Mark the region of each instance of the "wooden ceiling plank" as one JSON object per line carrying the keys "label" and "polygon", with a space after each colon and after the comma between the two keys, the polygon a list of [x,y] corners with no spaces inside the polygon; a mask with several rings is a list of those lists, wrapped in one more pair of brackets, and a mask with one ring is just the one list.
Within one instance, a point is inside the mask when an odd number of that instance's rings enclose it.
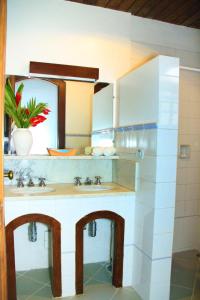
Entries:
{"label": "wooden ceiling plank", "polygon": [[134,4],[134,2],[137,0],[126,0],[122,1],[122,2],[118,7],[118,9],[124,11],[129,12],[131,8]]}
{"label": "wooden ceiling plank", "polygon": [[151,19],[155,19],[160,21],[197,28],[200,27],[198,20],[200,17],[198,12],[200,9],[200,0],[139,0],[67,0],[73,2],[92,5],[107,8],[113,9],[121,11],[130,12],[134,15]]}
{"label": "wooden ceiling plank", "polygon": [[149,0],[136,0],[132,6],[129,10],[132,14],[137,16],[137,15],[140,10],[140,9],[147,3],[145,2]]}
{"label": "wooden ceiling plank", "polygon": [[200,10],[197,10],[199,11],[195,11],[197,12],[195,13],[182,23],[183,24],[181,25],[190,26],[196,22],[196,23],[199,21],[200,17]]}
{"label": "wooden ceiling plank", "polygon": [[141,9],[138,14],[138,15],[142,17],[146,17],[148,18],[149,13],[157,7],[157,6],[160,2],[160,0],[150,0],[152,1],[147,1],[145,5]]}
{"label": "wooden ceiling plank", "polygon": [[121,4],[123,0],[111,0],[107,2],[106,7],[107,8],[118,10],[120,10],[118,8],[120,4]]}
{"label": "wooden ceiling plank", "polygon": [[167,22],[169,16],[174,15],[172,14],[176,14],[177,11],[183,1],[184,0],[177,0],[172,2],[171,1],[170,5],[168,5],[166,9],[165,8],[162,12],[161,11],[159,15],[155,15],[155,19],[160,20],[164,22]]}
{"label": "wooden ceiling plank", "polygon": [[78,3],[83,3],[83,0],[69,0],[67,1]]}
{"label": "wooden ceiling plank", "polygon": [[95,6],[96,4],[96,0],[82,0],[83,5],[84,4],[91,5]]}
{"label": "wooden ceiling plank", "polygon": [[96,2],[96,6],[103,7],[105,8],[106,6],[109,1],[110,0],[97,0]]}
{"label": "wooden ceiling plank", "polygon": [[196,12],[200,10],[200,1],[198,0],[196,1],[192,1],[192,2],[188,8],[188,6],[184,6],[185,9],[182,11],[181,9],[182,13],[182,14],[177,15],[175,19],[173,20],[177,25],[181,25],[182,24],[188,19],[193,16]]}
{"label": "wooden ceiling plank", "polygon": [[154,19],[156,15],[158,15],[169,6],[171,1],[169,0],[164,0],[162,1],[158,0],[154,2],[156,2],[156,5],[148,12],[148,16],[146,17],[153,19]]}
{"label": "wooden ceiling plank", "polygon": [[194,5],[196,0],[193,0],[187,1],[183,3],[183,0],[180,0],[172,4],[165,13],[164,15],[162,14],[161,18],[166,22],[177,24],[176,20],[182,16],[184,12],[188,14],[189,10],[192,5]]}
{"label": "wooden ceiling plank", "polygon": [[170,18],[172,22],[181,22],[181,20],[184,21],[184,19],[185,19],[194,12],[196,11],[196,6],[197,8],[200,4],[199,0],[189,0],[191,1],[186,1],[176,12],[176,14],[175,14]]}

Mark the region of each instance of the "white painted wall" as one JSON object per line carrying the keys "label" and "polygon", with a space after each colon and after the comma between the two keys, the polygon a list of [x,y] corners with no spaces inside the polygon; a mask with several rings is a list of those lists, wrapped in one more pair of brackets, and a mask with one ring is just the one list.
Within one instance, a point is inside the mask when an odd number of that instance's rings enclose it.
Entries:
{"label": "white painted wall", "polygon": [[100,71],[100,80],[110,82],[115,78],[125,73],[132,66],[131,55],[130,26],[131,19],[129,14],[81,5],[61,0],[38,0],[34,1],[28,0],[8,0],[8,7],[7,49],[6,74],[28,74],[29,60],[66,64],[79,65],[91,67],[99,67]]}
{"label": "white painted wall", "polygon": [[[198,30],[145,19],[130,15],[132,14],[60,0],[8,0],[7,44],[6,59],[6,74],[28,75],[29,61],[40,61],[53,63],[70,64],[95,67],[99,67],[100,71],[100,81],[112,82],[148,57],[164,51],[164,55],[181,56],[181,63],[193,64],[197,63],[198,59],[200,34]],[[166,53],[168,49],[170,53]]]}

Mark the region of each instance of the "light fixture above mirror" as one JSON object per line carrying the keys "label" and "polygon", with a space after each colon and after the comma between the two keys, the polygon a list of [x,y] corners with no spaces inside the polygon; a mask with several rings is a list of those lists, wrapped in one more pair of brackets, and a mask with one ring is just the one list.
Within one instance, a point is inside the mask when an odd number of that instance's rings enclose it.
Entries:
{"label": "light fixture above mirror", "polygon": [[31,61],[30,64],[29,69],[29,73],[30,77],[33,76],[51,78],[63,79],[68,80],[72,80],[90,82],[95,82],[99,77],[99,69],[97,68],[79,66],[69,65],[57,64],[38,62]]}

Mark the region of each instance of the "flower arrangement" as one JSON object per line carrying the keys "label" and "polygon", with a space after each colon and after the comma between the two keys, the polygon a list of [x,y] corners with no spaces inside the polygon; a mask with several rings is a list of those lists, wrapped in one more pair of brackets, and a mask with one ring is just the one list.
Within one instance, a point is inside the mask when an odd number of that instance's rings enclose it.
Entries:
{"label": "flower arrangement", "polygon": [[5,112],[12,120],[16,126],[16,127],[21,128],[25,128],[34,127],[48,119],[44,116],[49,114],[50,110],[47,105],[46,103],[40,103],[36,104],[36,100],[35,98],[31,98],[28,103],[24,106],[23,107],[21,102],[24,85],[25,84],[21,83],[17,90],[16,95],[14,92],[10,82],[8,78],[5,86],[5,104],[4,106]]}

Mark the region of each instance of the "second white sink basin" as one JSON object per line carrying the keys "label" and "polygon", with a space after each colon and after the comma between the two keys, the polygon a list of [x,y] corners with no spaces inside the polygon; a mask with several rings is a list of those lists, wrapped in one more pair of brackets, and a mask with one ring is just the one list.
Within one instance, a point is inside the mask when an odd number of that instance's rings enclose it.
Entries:
{"label": "second white sink basin", "polygon": [[32,187],[23,187],[15,188],[11,189],[11,192],[15,194],[29,195],[32,194],[49,193],[55,191],[55,188],[50,187],[46,186],[42,187],[36,186]]}
{"label": "second white sink basin", "polygon": [[76,189],[80,191],[95,192],[109,190],[113,189],[113,187],[112,186],[102,185],[85,185],[81,186],[76,186]]}

